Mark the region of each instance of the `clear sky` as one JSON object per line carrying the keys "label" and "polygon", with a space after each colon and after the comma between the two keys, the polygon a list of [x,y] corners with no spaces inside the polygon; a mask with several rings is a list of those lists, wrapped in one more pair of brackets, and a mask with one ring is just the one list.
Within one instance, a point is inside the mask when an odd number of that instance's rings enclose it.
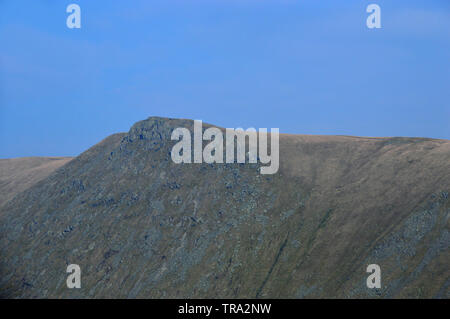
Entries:
{"label": "clear sky", "polygon": [[[225,127],[276,127],[285,133],[372,136],[404,136],[450,138],[450,1],[446,0],[213,0],[134,0],[130,1],[70,0],[0,0],[0,158],[28,156],[66,156],[77,155],[110,134],[128,130],[133,123],[151,116],[159,116],[198,119]],[[366,24],[366,6],[376,2],[381,8],[382,29],[367,29]],[[66,8],[72,2],[81,6],[81,29],[69,29],[66,25]]]}

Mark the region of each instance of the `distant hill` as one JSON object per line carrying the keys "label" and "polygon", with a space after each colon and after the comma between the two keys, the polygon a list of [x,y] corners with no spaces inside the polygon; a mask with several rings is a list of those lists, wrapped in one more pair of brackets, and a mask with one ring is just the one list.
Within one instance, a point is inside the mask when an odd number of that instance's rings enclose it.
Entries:
{"label": "distant hill", "polygon": [[24,158],[0,159],[0,206],[5,203],[13,197],[46,177],[55,170],[68,162],[73,158],[70,157],[28,157]]}
{"label": "distant hill", "polygon": [[[128,133],[113,135],[67,163],[5,204],[0,209],[0,291],[1,297],[62,298],[237,298],[399,298],[450,298],[450,234],[448,193],[450,189],[450,141],[422,138],[370,138],[335,136],[280,135],[280,170],[275,175],[261,175],[258,171],[259,164],[174,164],[170,157],[172,130],[177,127],[192,129],[193,121],[153,117],[135,124]],[[382,289],[366,288],[367,264],[377,264],[381,267]],[[67,264],[79,264],[82,270],[81,289],[67,289]]]}

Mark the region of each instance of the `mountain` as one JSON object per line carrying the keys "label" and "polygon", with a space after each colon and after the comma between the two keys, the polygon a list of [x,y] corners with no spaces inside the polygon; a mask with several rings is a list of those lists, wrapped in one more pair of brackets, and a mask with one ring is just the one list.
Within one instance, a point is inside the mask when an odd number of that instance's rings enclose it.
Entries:
{"label": "mountain", "polygon": [[0,159],[0,206],[2,205],[19,193],[30,187],[47,176],[61,166],[65,164],[73,158],[67,157],[25,157],[27,158]]}
{"label": "mountain", "polygon": [[[0,296],[10,298],[336,298],[450,298],[449,233],[450,141],[424,138],[370,138],[339,136],[280,135],[280,170],[274,175],[259,174],[259,164],[174,164],[170,154],[175,141],[170,140],[172,131],[180,126],[193,131],[193,121],[152,117],[132,126],[129,132],[112,135],[64,165],[8,202],[0,208]],[[81,289],[69,289],[66,285],[68,264],[78,264],[81,268]],[[378,264],[381,269],[381,288],[369,289],[366,285],[368,264]]]}

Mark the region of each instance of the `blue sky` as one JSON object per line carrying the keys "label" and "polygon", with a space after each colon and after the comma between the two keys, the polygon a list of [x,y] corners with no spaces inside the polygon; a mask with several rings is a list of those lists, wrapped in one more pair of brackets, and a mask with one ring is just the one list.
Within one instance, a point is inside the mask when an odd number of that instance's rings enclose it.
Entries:
{"label": "blue sky", "polygon": [[[128,130],[133,123],[151,116],[160,116],[197,119],[225,127],[278,127],[283,133],[373,136],[406,136],[450,138],[450,0],[373,1],[355,0],[204,0],[116,1],[68,0],[0,0],[0,158],[27,156],[66,156],[77,155],[110,134]],[[369,3],[378,3],[381,8],[382,29],[367,29],[365,22],[368,15],[365,10]],[[81,6],[82,29],[66,28],[66,6],[75,2]]]}

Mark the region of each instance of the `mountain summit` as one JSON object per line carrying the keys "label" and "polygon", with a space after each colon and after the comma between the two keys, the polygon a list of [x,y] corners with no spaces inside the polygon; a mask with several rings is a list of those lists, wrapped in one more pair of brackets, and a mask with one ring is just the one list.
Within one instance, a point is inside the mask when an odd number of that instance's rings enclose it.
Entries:
{"label": "mountain summit", "polygon": [[[280,135],[280,170],[274,175],[260,175],[257,164],[175,164],[171,159],[171,132],[178,127],[193,128],[193,121],[152,117],[132,126],[129,132],[112,135],[64,165],[0,207],[0,297],[60,298],[311,298],[336,297],[341,298],[450,297],[449,244],[450,141],[420,138],[370,138],[339,136]],[[66,285],[68,264],[78,264],[81,269],[81,289],[69,289]],[[381,270],[381,288],[369,289],[366,284],[368,264],[378,264]]]}

